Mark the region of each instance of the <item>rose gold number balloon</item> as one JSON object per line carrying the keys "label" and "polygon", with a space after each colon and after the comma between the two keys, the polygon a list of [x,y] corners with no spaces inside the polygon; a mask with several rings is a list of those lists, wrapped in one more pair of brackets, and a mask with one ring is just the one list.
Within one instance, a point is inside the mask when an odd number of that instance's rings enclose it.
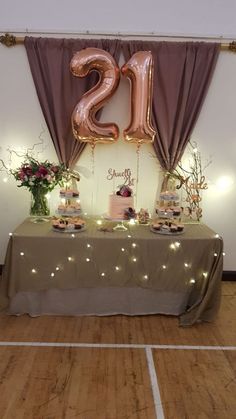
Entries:
{"label": "rose gold number balloon", "polygon": [[143,51],[139,51],[133,55],[127,63],[123,65],[121,71],[125,77],[129,78],[131,85],[131,120],[129,125],[123,132],[125,140],[131,143],[135,143],[139,146],[144,143],[150,143],[154,141],[155,131],[151,124],[152,95],[153,83],[153,61],[151,52]]}
{"label": "rose gold number balloon", "polygon": [[120,70],[112,56],[107,52],[103,50],[95,48],[86,48],[76,53],[72,59],[70,65],[71,72],[76,76],[81,77],[85,77],[90,71],[95,70],[99,73],[100,78],[97,84],[91,89],[83,95],[81,100],[76,106],[72,114],[72,126],[74,137],[80,141],[90,143],[93,147],[98,143],[112,143],[119,137],[119,129],[117,125],[113,123],[101,123],[97,121],[95,117],[96,113],[108,100],[114,93],[119,85],[120,75]]}

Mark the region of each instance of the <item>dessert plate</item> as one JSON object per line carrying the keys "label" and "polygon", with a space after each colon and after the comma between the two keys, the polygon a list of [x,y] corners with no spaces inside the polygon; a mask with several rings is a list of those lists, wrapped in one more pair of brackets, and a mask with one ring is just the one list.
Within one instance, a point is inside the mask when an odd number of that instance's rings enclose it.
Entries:
{"label": "dessert plate", "polygon": [[182,231],[171,232],[170,230],[158,230],[154,228],[151,225],[150,227],[150,231],[156,234],[165,235],[169,235],[171,236],[176,235],[180,235],[184,234],[184,230]]}
{"label": "dessert plate", "polygon": [[60,229],[52,227],[52,231],[55,232],[62,233],[66,234],[65,233],[73,234],[74,232],[74,234],[78,233],[83,232],[86,230],[86,226],[84,226],[79,229],[75,229],[75,228],[73,229],[69,228],[62,230],[64,229]]}

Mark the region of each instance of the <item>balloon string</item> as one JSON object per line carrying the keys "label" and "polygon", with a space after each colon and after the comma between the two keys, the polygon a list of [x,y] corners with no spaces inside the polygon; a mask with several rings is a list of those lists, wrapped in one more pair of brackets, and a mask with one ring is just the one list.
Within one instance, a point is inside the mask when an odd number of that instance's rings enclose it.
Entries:
{"label": "balloon string", "polygon": [[94,172],[95,164],[94,159],[95,161],[94,156],[94,145],[92,145],[91,148],[91,168],[92,174],[94,177]]}
{"label": "balloon string", "polygon": [[139,176],[140,160],[140,147],[138,144],[136,152],[137,156],[136,174],[136,190],[135,205],[136,210],[137,208],[138,192]]}
{"label": "balloon string", "polygon": [[95,148],[93,144],[91,147],[91,163],[92,181],[92,186],[91,203],[91,209],[92,217],[94,214],[94,196],[95,178],[94,174],[95,170],[95,163],[94,148]]}

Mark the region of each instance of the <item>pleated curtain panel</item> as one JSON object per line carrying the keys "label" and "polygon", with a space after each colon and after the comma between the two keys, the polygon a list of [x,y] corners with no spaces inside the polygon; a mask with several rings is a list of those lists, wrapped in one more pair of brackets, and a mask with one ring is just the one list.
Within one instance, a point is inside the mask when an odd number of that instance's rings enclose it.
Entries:
{"label": "pleated curtain panel", "polygon": [[152,118],[153,126],[157,133],[153,144],[156,155],[163,169],[171,172],[176,166],[181,158],[192,133],[208,90],[215,68],[220,49],[220,44],[215,43],[195,42],[160,42],[136,41],[128,42],[123,41],[122,47],[126,62],[135,52],[142,50],[151,51],[154,59],[153,96],[153,101]]}
{"label": "pleated curtain panel", "polygon": [[220,44],[216,43],[199,42],[131,41],[104,39],[98,40],[41,38],[25,37],[25,46],[31,71],[42,110],[58,156],[59,161],[65,163],[67,167],[72,169],[84,149],[85,144],[74,139],[71,126],[71,115],[74,108],[86,91],[96,84],[97,76],[95,72],[84,78],[76,78],[70,73],[69,65],[74,53],[84,48],[93,47],[103,49],[110,53],[118,63],[122,51],[126,62],[137,51],[151,51],[154,59],[154,74],[152,120],[155,129],[157,133],[153,144],[156,155],[164,171],[171,172],[176,166],[181,158],[188,143],[205,99],[216,65],[220,49]]}

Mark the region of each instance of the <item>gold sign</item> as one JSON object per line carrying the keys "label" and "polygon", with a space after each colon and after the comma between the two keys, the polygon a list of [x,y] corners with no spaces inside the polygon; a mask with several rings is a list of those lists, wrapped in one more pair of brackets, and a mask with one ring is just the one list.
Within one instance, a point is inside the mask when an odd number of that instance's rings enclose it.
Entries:
{"label": "gold sign", "polygon": [[135,180],[132,176],[132,174],[131,169],[128,168],[121,172],[119,172],[112,168],[108,168],[108,173],[106,177],[107,180],[115,180],[115,178],[123,178],[122,184],[129,186],[134,186],[134,180]]}

